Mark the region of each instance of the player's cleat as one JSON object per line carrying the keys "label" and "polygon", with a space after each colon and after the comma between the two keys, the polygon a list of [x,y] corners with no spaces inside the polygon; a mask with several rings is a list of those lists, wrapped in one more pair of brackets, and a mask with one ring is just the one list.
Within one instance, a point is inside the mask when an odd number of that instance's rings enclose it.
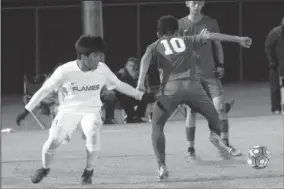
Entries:
{"label": "player's cleat", "polygon": [[160,167],[159,166],[158,172],[158,176],[159,180],[161,180],[166,179],[169,175],[169,173],[165,165],[164,165]]}
{"label": "player's cleat", "polygon": [[275,111],[271,112],[275,115],[280,115],[281,113],[281,112],[277,110],[278,111]]}
{"label": "player's cleat", "polygon": [[226,113],[229,113],[235,102],[235,100],[231,100],[231,101],[225,103],[225,109]]}
{"label": "player's cleat", "polygon": [[196,155],[194,147],[189,147],[188,149],[188,153],[186,157],[187,160],[191,161],[196,160]]}
{"label": "player's cleat", "polygon": [[242,156],[242,152],[234,147],[233,146],[229,146],[230,150],[229,152],[231,155],[232,156]]}
{"label": "player's cleat", "polygon": [[222,158],[228,160],[226,159],[230,159],[231,153],[230,155],[230,150],[231,148],[227,146],[217,134],[213,132],[211,132],[210,137],[210,142],[218,149],[219,153]]}
{"label": "player's cleat", "polygon": [[82,178],[81,184],[83,185],[92,184],[92,180],[93,172],[95,170],[88,171],[86,168],[83,173]]}
{"label": "player's cleat", "polygon": [[41,168],[37,170],[34,176],[33,175],[31,179],[32,183],[36,184],[40,182],[41,182],[42,179],[47,176],[50,170],[49,168]]}
{"label": "player's cleat", "polygon": [[241,151],[236,149],[236,148],[229,144],[229,140],[227,139],[222,139],[223,143],[229,148],[229,152],[231,156],[242,156],[242,155]]}

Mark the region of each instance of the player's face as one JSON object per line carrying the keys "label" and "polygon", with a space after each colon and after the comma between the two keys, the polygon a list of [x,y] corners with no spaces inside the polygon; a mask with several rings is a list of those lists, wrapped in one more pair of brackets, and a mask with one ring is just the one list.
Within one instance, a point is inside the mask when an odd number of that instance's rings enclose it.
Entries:
{"label": "player's face", "polygon": [[195,14],[200,14],[201,11],[204,5],[204,1],[186,1],[186,6],[190,9],[190,13]]}
{"label": "player's face", "polygon": [[126,65],[126,68],[128,72],[132,75],[134,75],[136,72],[136,64],[133,62],[132,61],[128,61]]}
{"label": "player's face", "polygon": [[100,61],[100,57],[101,53],[97,52],[97,53],[92,52],[94,53],[89,54],[89,56],[84,56],[83,59],[84,63],[90,70],[94,70],[97,69],[98,64]]}

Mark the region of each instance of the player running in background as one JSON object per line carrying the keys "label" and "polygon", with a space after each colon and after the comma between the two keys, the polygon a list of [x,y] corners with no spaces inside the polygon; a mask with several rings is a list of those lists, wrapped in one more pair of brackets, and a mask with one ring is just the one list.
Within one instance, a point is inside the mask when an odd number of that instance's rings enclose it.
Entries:
{"label": "player running in background", "polygon": [[[223,49],[220,41],[212,41],[200,46],[194,48],[195,55],[194,64],[196,65],[198,74],[200,78],[203,87],[212,100],[221,120],[221,137],[227,146],[231,148],[230,153],[234,156],[240,156],[241,152],[229,144],[229,127],[228,118],[227,114],[229,105],[225,103],[224,94],[224,90],[220,80],[224,74],[224,60]],[[180,35],[190,36],[198,34],[205,29],[211,32],[221,33],[220,32],[219,26],[216,20],[212,18],[201,13],[202,9],[204,5],[204,1],[186,1],[186,6],[189,8],[190,12],[189,16],[184,17],[179,20],[179,31]],[[188,159],[195,159],[196,157],[194,145],[195,138],[196,114],[196,110],[187,108],[186,128],[186,137],[188,145]]]}
{"label": "player running in background", "polygon": [[38,169],[32,179],[32,183],[38,183],[50,172],[50,165],[58,147],[64,142],[70,140],[73,133],[79,128],[82,130],[86,138],[86,144],[87,160],[86,167],[82,176],[82,184],[91,184],[94,166],[100,147],[100,126],[102,125],[101,114],[101,109],[102,103],[100,99],[101,88],[105,86],[110,90],[115,89],[122,93],[133,97],[140,100],[146,100],[150,96],[139,91],[127,84],[119,80],[106,64],[99,61],[104,52],[104,42],[102,38],[92,36],[82,35],[75,44],[75,48],[78,56],[77,60],[66,63],[56,69],[52,75],[34,95],[25,107],[25,111],[18,116],[17,121],[23,118],[30,112],[50,93],[55,89],[64,88],[67,93],[62,103],[49,131],[49,136],[42,149],[42,167]]}
{"label": "player running in background", "polygon": [[195,67],[192,63],[194,56],[193,47],[202,46],[208,40],[216,40],[229,41],[239,43],[245,47],[249,47],[251,43],[251,39],[247,37],[240,37],[215,33],[202,33],[201,35],[180,37],[178,33],[178,20],[172,16],[164,16],[158,19],[158,27],[157,25],[159,39],[147,47],[146,51],[142,58],[141,63],[139,78],[137,89],[140,90],[145,90],[145,77],[151,62],[157,64],[160,74],[160,82],[161,80],[160,90],[157,96],[157,101],[154,107],[152,122],[152,143],[158,165],[158,175],[160,180],[168,176],[168,172],[166,167],[165,154],[165,141],[164,128],[165,124],[172,113],[176,109],[178,105],[183,103],[193,108],[206,117],[210,124],[210,140],[215,147],[224,155],[229,155],[229,149],[220,136],[220,128],[221,122],[217,112],[212,102],[204,90],[195,73]]}

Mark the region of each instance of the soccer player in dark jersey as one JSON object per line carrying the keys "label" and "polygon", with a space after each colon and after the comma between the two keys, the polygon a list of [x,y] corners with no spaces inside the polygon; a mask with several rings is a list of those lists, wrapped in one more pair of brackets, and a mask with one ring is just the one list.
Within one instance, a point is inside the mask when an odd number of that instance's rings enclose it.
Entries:
{"label": "soccer player in dark jersey", "polygon": [[163,16],[158,21],[158,35],[159,39],[147,47],[146,51],[142,58],[141,62],[140,71],[137,89],[141,90],[145,90],[145,79],[150,63],[156,63],[158,66],[161,81],[159,93],[157,95],[157,101],[154,107],[152,122],[152,142],[158,165],[158,174],[160,180],[168,176],[165,159],[165,143],[164,126],[171,114],[177,107],[180,104],[184,103],[196,110],[207,118],[210,124],[210,140],[215,147],[224,155],[229,156],[229,149],[220,137],[220,128],[221,122],[217,112],[212,102],[204,90],[198,78],[196,77],[194,64],[192,64],[194,57],[195,59],[193,49],[200,47],[209,40],[214,40],[229,41],[239,43],[245,47],[249,47],[251,43],[251,39],[247,37],[240,37],[222,34],[203,32],[199,35],[193,36],[187,36],[181,37],[178,33],[178,20],[172,16]]}
{"label": "soccer player in dark jersey", "polygon": [[[229,144],[229,127],[225,101],[224,96],[224,90],[220,80],[224,74],[224,59],[222,46],[220,41],[213,41],[205,44],[199,47],[194,49],[196,57],[194,62],[203,87],[212,100],[221,120],[221,138],[231,150],[230,151],[231,155],[236,156],[240,156],[241,152]],[[190,14],[180,19],[179,20],[179,31],[180,35],[190,36],[195,35],[199,33],[205,29],[212,32],[220,33],[218,22],[214,19],[201,13],[202,9],[204,5],[204,1],[186,1],[186,6],[190,9]],[[196,155],[194,146],[195,136],[196,114],[196,110],[188,108],[187,110],[186,127],[186,135],[188,146],[188,159],[195,159]]]}

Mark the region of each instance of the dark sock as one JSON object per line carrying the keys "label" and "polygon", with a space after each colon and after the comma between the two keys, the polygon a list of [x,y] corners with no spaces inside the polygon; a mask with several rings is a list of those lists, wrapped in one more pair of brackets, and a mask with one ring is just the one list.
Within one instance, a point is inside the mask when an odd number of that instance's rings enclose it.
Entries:
{"label": "dark sock", "polygon": [[193,148],[194,148],[195,136],[195,129],[196,131],[195,127],[186,127],[186,137],[188,144],[188,148],[192,147]]}
{"label": "dark sock", "polygon": [[220,127],[221,131],[221,139],[227,144],[225,145],[229,145],[229,127],[228,120],[221,120],[221,129]]}

